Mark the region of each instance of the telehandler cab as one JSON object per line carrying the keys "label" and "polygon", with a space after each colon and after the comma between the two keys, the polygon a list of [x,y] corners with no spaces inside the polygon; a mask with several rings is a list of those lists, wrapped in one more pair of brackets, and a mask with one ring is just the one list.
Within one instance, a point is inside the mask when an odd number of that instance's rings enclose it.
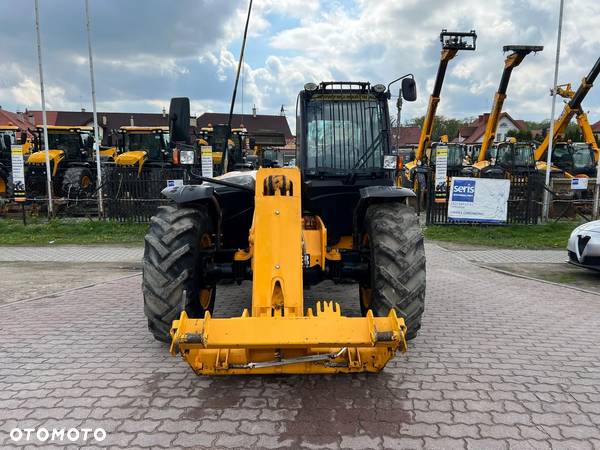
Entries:
{"label": "telehandler cab", "polygon": [[[197,374],[333,373],[338,372],[379,372],[398,350],[406,351],[406,340],[415,337],[421,325],[425,294],[425,258],[422,233],[414,211],[406,204],[413,191],[395,187],[396,156],[390,153],[389,93],[384,86],[362,82],[307,83],[298,96],[297,127],[297,167],[267,168],[224,175],[199,184],[166,188],[162,193],[173,202],[159,209],[146,235],[143,265],[143,294],[149,328],[157,340],[170,341],[172,354],[181,354]],[[303,288],[325,280],[357,282],[357,300],[364,317],[343,317],[336,299],[324,298],[312,309],[304,306]],[[239,282],[252,279],[252,308],[235,318],[212,318],[218,282],[227,279]],[[186,136],[186,120],[171,120],[172,134]],[[405,101],[416,100],[414,80],[410,89],[404,89]],[[171,110],[180,109],[172,100]]]}

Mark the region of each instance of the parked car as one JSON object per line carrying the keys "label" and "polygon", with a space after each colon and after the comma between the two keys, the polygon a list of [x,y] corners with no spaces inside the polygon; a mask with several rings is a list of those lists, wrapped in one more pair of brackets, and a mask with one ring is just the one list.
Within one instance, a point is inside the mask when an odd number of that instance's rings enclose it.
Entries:
{"label": "parked car", "polygon": [[567,247],[569,259],[569,262],[575,265],[595,270],[600,270],[600,220],[596,220],[579,226],[573,230],[569,239]]}

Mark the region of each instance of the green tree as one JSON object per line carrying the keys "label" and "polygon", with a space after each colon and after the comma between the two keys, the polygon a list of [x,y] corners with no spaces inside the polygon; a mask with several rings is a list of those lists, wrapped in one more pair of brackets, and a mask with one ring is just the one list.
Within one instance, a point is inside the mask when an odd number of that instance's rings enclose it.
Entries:
{"label": "green tree", "polygon": [[[447,135],[450,141],[458,137],[459,129],[469,123],[468,119],[459,119],[447,118],[444,116],[435,116],[433,129],[432,132],[432,142],[439,141],[442,135]],[[422,128],[424,121],[424,116],[419,116],[405,122],[406,126],[412,126]]]}
{"label": "green tree", "polygon": [[529,141],[533,140],[532,132],[529,130],[509,130],[506,135],[508,137],[513,137],[517,139],[519,141]]}

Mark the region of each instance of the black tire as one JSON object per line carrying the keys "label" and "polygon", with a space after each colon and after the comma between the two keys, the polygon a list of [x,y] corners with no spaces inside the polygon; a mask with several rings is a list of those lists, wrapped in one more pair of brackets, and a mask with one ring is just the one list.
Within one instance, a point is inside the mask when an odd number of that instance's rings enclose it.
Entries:
{"label": "black tire", "polygon": [[12,181],[11,176],[3,167],[0,167],[0,198],[6,198],[10,197],[10,193],[12,185]]}
{"label": "black tire", "polygon": [[404,317],[407,327],[407,339],[414,339],[421,326],[421,318],[424,311],[426,277],[425,256],[422,232],[416,215],[413,209],[403,204],[391,203],[370,205],[365,215],[365,241],[370,251],[370,281],[362,284],[360,289],[361,309],[364,315],[370,308],[376,316],[386,316],[393,307],[396,311],[399,317]]}
{"label": "black tire", "polygon": [[[178,318],[183,309],[191,318],[203,318],[205,311],[212,312],[214,306],[216,289],[214,284],[210,285],[203,279],[207,264],[212,256],[206,250],[212,248],[213,232],[213,222],[207,208],[203,206],[192,207],[176,205],[160,206],[157,213],[151,220],[151,224],[145,238],[145,248],[143,262],[143,279],[142,286],[144,301],[144,312],[148,320],[148,327],[156,339],[163,342],[170,342],[170,331],[173,320]],[[201,304],[200,295],[204,296],[205,304]]]}
{"label": "black tire", "polygon": [[67,198],[80,198],[89,196],[95,191],[95,178],[89,168],[83,167],[72,167],[67,169],[64,173],[62,181],[62,195]]}

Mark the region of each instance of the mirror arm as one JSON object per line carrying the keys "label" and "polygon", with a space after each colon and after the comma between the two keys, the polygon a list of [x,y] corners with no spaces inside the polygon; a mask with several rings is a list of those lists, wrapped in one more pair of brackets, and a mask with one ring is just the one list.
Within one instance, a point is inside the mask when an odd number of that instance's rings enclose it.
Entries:
{"label": "mirror arm", "polygon": [[413,79],[414,81],[414,76],[412,73],[408,73],[390,82],[387,87],[387,91],[390,92],[390,89],[391,85],[405,78],[409,77]]}

